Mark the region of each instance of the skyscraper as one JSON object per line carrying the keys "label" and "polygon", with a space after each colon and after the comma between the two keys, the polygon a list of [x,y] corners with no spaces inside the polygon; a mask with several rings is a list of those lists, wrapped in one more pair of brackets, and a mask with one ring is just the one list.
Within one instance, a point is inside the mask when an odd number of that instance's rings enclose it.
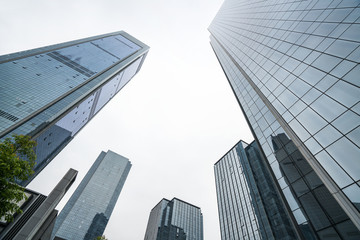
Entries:
{"label": "skyscraper", "polygon": [[203,221],[202,216],[201,209],[191,204],[176,198],[174,198],[171,200],[163,199],[151,210],[147,227],[144,240],[203,240]]}
{"label": "skyscraper", "polygon": [[296,232],[290,221],[268,170],[265,165],[264,159],[261,156],[255,141],[250,144],[240,141],[214,165],[220,225],[222,239],[266,239],[289,240],[296,239]]}
{"label": "skyscraper", "polygon": [[0,63],[0,139],[8,137],[14,134],[30,135],[37,141],[35,173],[29,180],[20,184],[26,185],[67,145],[78,131],[117,93],[122,89],[140,69],[149,49],[150,48],[125,32],[121,31],[102,35],[17,53],[1,56]]}
{"label": "skyscraper", "polygon": [[[247,120],[255,139],[261,148],[261,153],[265,156],[285,200],[289,212],[303,236],[317,238],[359,238],[360,220],[360,147],[359,133],[360,129],[360,89],[359,72],[360,48],[359,1],[325,1],[306,0],[302,1],[272,1],[226,0],[208,29],[211,34],[211,44]],[[301,194],[298,189],[304,190]]]}
{"label": "skyscraper", "polygon": [[92,239],[102,235],[113,210],[131,167],[131,164],[129,160],[109,150],[107,153],[102,152],[91,167],[59,215],[54,226],[53,237],[58,237],[69,240]]}

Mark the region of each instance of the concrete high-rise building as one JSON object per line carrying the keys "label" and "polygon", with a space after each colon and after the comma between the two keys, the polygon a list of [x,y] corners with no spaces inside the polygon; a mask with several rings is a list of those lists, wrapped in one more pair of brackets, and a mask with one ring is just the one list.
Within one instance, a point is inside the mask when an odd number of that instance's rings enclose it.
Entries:
{"label": "concrete high-rise building", "polygon": [[305,0],[301,1],[272,1],[226,0],[209,27],[211,35],[211,44],[245,116],[256,141],[269,166],[293,222],[300,237],[311,239],[328,239],[332,238],[353,239],[359,238],[360,220],[360,115],[360,83],[359,79],[360,67],[360,46],[359,1],[336,0],[332,1]]}
{"label": "concrete high-rise building", "polygon": [[173,198],[172,200],[163,199],[151,210],[147,227],[144,240],[203,240],[203,220],[201,210],[200,208],[193,205],[177,198]]}
{"label": "concrete high-rise building", "polygon": [[30,135],[37,142],[36,151],[37,158],[35,168],[35,174],[27,181],[20,184],[27,185],[71,140],[78,131],[98,113],[100,109],[124,87],[140,69],[149,49],[150,48],[125,32],[121,31],[113,33],[92,37],[21,52],[2,56],[0,58],[0,138],[9,137],[14,134]]}
{"label": "concrete high-rise building", "polygon": [[109,150],[107,153],[103,152],[98,157],[58,216],[54,228],[52,236],[67,240],[92,239],[102,235],[108,222],[124,184],[130,170],[131,164],[129,160]]}
{"label": "concrete high-rise building", "polygon": [[5,240],[50,240],[52,232],[56,219],[58,211],[55,208],[75,180],[77,175],[77,171],[73,169],[70,169],[48,196],[46,196],[28,189],[23,190],[28,198],[17,203],[23,212],[19,214],[14,214],[14,221],[10,222],[6,222],[2,217],[0,220],[0,239]]}
{"label": "concrete high-rise building", "polygon": [[248,239],[289,240],[296,239],[296,232],[289,219],[278,192],[263,159],[260,154],[259,150],[255,141],[250,144],[240,141],[214,165],[217,196],[221,235],[221,239]]}

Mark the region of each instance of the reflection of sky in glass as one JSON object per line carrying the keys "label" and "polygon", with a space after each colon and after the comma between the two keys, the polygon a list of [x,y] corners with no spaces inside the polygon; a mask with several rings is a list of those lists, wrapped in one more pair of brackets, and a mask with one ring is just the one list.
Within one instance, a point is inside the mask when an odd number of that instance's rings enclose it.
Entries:
{"label": "reflection of sky in glass", "polygon": [[[53,235],[59,236],[65,239],[93,239],[98,236],[103,234],[107,221],[110,217],[126,179],[132,165],[129,160],[109,150],[107,153],[102,152],[91,167],[57,218],[55,223]],[[95,231],[91,231],[92,223],[95,216],[103,215],[101,223],[97,226]],[[84,236],[92,232],[91,237],[87,238]]]}
{"label": "reflection of sky in glass", "polygon": [[[0,64],[0,71],[1,73],[0,84],[7,88],[0,88],[1,103],[1,110],[14,118],[6,118],[0,117],[0,131],[5,130],[16,122],[18,122],[44,107],[50,103],[57,100],[85,82],[92,76],[105,70],[121,60],[136,52],[140,47],[120,35],[116,35],[97,40],[90,42],[81,43],[54,51],[27,57],[11,62],[5,62]],[[136,73],[132,72],[128,80]],[[17,121],[10,121],[17,118]],[[7,80],[12,78],[12,82]]]}
{"label": "reflection of sky in glass", "polygon": [[89,97],[82,102],[76,107],[68,113],[56,123],[56,125],[65,129],[71,132],[73,137],[86,123],[87,123],[90,118],[90,113],[93,106],[95,97],[95,93]]}
{"label": "reflection of sky in glass", "polygon": [[[37,155],[35,170],[37,172],[41,171],[52,158],[70,141],[82,127],[84,127],[89,120],[134,76],[137,71],[141,63],[142,57],[140,57],[113,77],[101,87],[93,92],[90,96],[83,100],[75,107],[63,116],[53,125],[44,131],[35,139],[38,143],[35,150]],[[45,119],[40,113],[37,117],[44,120],[40,123],[38,129],[41,129],[45,126],[43,122],[48,121],[50,111],[49,113],[45,112]],[[60,104],[60,101],[56,103],[64,106],[64,108],[78,99],[74,99],[75,95],[73,99],[69,98],[68,104]],[[86,93],[91,86],[85,85],[83,90],[78,90]],[[55,111],[59,111],[59,107],[55,105],[51,106]],[[90,83],[94,86],[102,79],[100,79]],[[25,184],[32,180],[30,179],[22,184]]]}
{"label": "reflection of sky in glass", "polygon": [[356,184],[352,184],[352,185],[344,189],[344,192],[350,200],[351,201],[352,201],[357,208],[358,209],[360,210],[360,187]]}
{"label": "reflection of sky in glass", "polygon": [[[306,1],[299,3],[281,3],[273,6],[269,1],[256,2],[247,0],[226,0],[209,28],[211,35],[211,43],[256,136],[263,148],[265,155],[269,158],[272,154],[265,140],[270,134],[268,128],[273,123],[264,121],[261,115],[266,115],[267,107],[263,108],[257,102],[259,98],[265,100],[269,109],[282,119],[282,123],[306,157],[307,162],[318,161],[313,166],[317,173],[328,179],[325,183],[331,190],[335,186],[337,192],[360,180],[359,114],[360,89],[359,78],[360,68],[358,58],[360,50],[359,6],[358,2],[342,0],[332,3],[324,1]],[[343,201],[345,196],[341,194],[334,194],[344,209],[352,209],[351,203]],[[277,178],[282,177],[278,167],[271,158],[272,167]],[[272,132],[279,134],[277,127]],[[288,164],[287,171],[292,168]]]}

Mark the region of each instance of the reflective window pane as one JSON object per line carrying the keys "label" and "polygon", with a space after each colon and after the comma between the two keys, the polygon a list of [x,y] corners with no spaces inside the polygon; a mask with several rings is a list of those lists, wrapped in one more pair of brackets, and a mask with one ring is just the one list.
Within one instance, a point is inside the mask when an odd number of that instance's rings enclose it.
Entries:
{"label": "reflective window pane", "polygon": [[[360,100],[360,89],[353,86],[343,81],[338,81],[337,83],[326,92],[329,96],[340,102],[344,104],[348,107],[350,107],[356,103]],[[360,72],[357,76],[357,77],[360,76]]]}
{"label": "reflective window pane", "polygon": [[352,131],[348,134],[347,133],[347,137],[359,147],[360,147],[360,127],[358,127]]}
{"label": "reflective window pane", "polygon": [[298,171],[295,166],[294,162],[288,157],[281,161],[280,163],[280,167],[281,171],[285,174],[289,181],[289,182],[293,182],[301,177]]}
{"label": "reflective window pane", "polygon": [[342,114],[342,113],[346,111],[346,108],[337,102],[325,95],[322,95],[314,102],[310,105],[313,109],[329,122],[330,122],[338,116]]}
{"label": "reflective window pane", "polygon": [[326,72],[330,72],[335,66],[341,62],[341,59],[336,57],[331,56],[326,54],[323,54],[317,58],[313,63],[312,65]]}
{"label": "reflective window pane", "polygon": [[[345,169],[349,175],[353,177],[356,181],[360,179],[360,149],[349,141],[349,140],[344,137],[339,140],[333,144],[328,147],[327,150],[332,157]],[[345,153],[346,157],[343,157]]]}
{"label": "reflective window pane", "polygon": [[353,112],[349,110],[343,114],[332,123],[336,128],[344,134],[348,133],[351,130],[358,124],[356,124],[359,120],[359,116]]}
{"label": "reflective window pane", "polygon": [[357,24],[352,24],[341,36],[342,39],[352,40],[354,41],[358,41],[360,38],[360,26]]}
{"label": "reflective window pane", "polygon": [[359,45],[355,43],[348,41],[338,39],[325,51],[328,53],[337,56],[345,58],[348,55]]}
{"label": "reflective window pane", "polygon": [[289,188],[290,187],[286,187],[283,191],[285,198],[286,198],[291,210],[294,210],[299,208],[299,206],[293,194]]}
{"label": "reflective window pane", "polygon": [[320,117],[316,112],[309,108],[306,108],[303,112],[299,114],[297,118],[302,125],[312,134],[316,133],[318,131],[322,128],[327,124],[325,120]]}
{"label": "reflective window pane", "polygon": [[305,103],[309,105],[310,104],[319,97],[322,93],[316,89],[314,88],[310,89],[302,98],[302,99]]}
{"label": "reflective window pane", "polygon": [[326,75],[320,82],[315,85],[316,88],[324,92],[330,88],[337,80],[338,82],[338,79],[330,75]]}
{"label": "reflective window pane", "polygon": [[[358,78],[360,73],[360,65],[358,65],[354,68],[351,71],[345,75],[343,79],[350,83],[357,85],[359,88],[360,86],[360,82]],[[358,98],[357,100],[359,100]]]}
{"label": "reflective window pane", "polygon": [[343,190],[346,195],[359,211],[360,211],[360,187],[355,183],[350,186],[346,188]]}
{"label": "reflective window pane", "polygon": [[345,220],[348,218],[344,211],[340,206],[338,203],[324,185],[314,190],[314,194],[318,201],[325,211],[335,223],[337,223]]}
{"label": "reflective window pane", "polygon": [[334,75],[340,78],[341,78],[346,74],[352,69],[356,66],[356,63],[344,60],[329,73],[333,75]]}
{"label": "reflective window pane", "polygon": [[303,81],[299,79],[298,79],[293,82],[293,83],[289,85],[289,89],[296,95],[300,98],[309,90],[310,90],[311,86]]}
{"label": "reflective window pane", "polygon": [[321,23],[318,27],[313,33],[314,34],[325,36],[326,36],[336,28],[337,24],[335,23],[328,23],[325,22]]}
{"label": "reflective window pane", "polygon": [[339,22],[343,21],[352,10],[353,9],[335,9],[325,20],[325,21],[332,22]]}
{"label": "reflective window pane", "polygon": [[352,240],[356,240],[360,239],[360,235],[359,231],[349,219],[348,221],[341,223],[337,225],[336,224],[336,228],[340,234],[343,238],[343,239]]}
{"label": "reflective window pane", "polygon": [[294,211],[293,212],[293,213],[298,224],[302,224],[307,221],[306,217],[304,216],[303,211],[300,207],[299,209],[298,209]]}
{"label": "reflective window pane", "polygon": [[312,67],[308,67],[300,76],[302,79],[308,83],[313,86],[321,80],[325,75],[325,73]]}
{"label": "reflective window pane", "polygon": [[322,151],[315,156],[322,166],[329,174],[339,186],[341,188],[346,186],[353,182],[352,180],[339,166],[325,151]]}
{"label": "reflective window pane", "polygon": [[300,139],[304,141],[308,139],[310,136],[309,132],[305,130],[305,128],[295,119],[293,119],[289,124],[290,126],[295,132]]}
{"label": "reflective window pane", "polygon": [[313,171],[311,172],[305,176],[306,181],[308,185],[309,185],[311,189],[314,189],[319,186],[323,184],[319,177],[318,178],[317,174]]}
{"label": "reflective window pane", "polygon": [[323,228],[324,228],[330,225],[330,223],[327,217],[323,211],[322,210],[319,204],[315,199],[311,192],[308,193],[299,198],[303,206],[306,213],[310,219],[313,225],[316,230]]}
{"label": "reflective window pane", "polygon": [[314,154],[318,153],[318,152],[323,149],[322,148],[319,144],[314,138],[309,138],[305,143],[306,147]]}
{"label": "reflective window pane", "polygon": [[313,136],[315,137],[314,138],[325,148],[332,143],[338,139],[342,136],[339,131],[338,131],[330,125],[328,125]]}
{"label": "reflective window pane", "polygon": [[318,232],[319,236],[321,240],[341,240],[341,239],[337,233],[334,228],[330,227],[328,228],[327,228]]}
{"label": "reflective window pane", "polygon": [[305,183],[302,179],[300,179],[296,181],[292,184],[292,186],[295,192],[298,197],[310,191],[306,184]]}

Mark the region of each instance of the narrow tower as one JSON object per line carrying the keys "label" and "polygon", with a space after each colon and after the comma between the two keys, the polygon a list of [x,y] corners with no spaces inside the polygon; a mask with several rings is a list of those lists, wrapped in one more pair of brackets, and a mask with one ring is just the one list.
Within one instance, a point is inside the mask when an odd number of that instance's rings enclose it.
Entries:
{"label": "narrow tower", "polygon": [[109,150],[107,153],[102,152],[91,167],[59,215],[54,226],[53,237],[59,237],[67,240],[94,239],[98,236],[102,236],[121,191],[131,167],[131,164],[129,160]]}

